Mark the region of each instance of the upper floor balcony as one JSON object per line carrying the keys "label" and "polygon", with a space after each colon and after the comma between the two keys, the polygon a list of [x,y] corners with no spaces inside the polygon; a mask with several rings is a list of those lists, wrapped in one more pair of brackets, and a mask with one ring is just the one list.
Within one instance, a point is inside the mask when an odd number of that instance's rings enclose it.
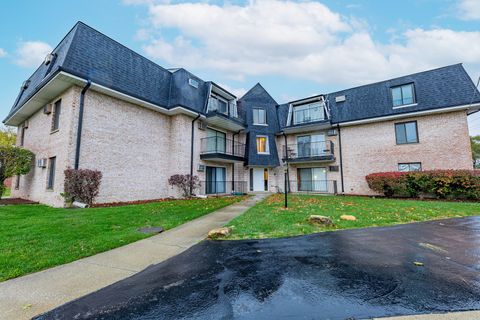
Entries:
{"label": "upper floor balcony", "polygon": [[212,136],[214,137],[201,138],[201,144],[200,157],[202,160],[206,160],[231,163],[234,162],[243,162],[245,159],[245,154],[246,144],[238,142],[230,139],[226,139],[220,136]]}
{"label": "upper floor balcony", "polygon": [[213,84],[212,85],[211,92],[208,100],[206,118],[206,122],[210,125],[225,129],[232,131],[238,131],[244,129],[245,125],[242,120],[239,118],[237,106],[236,97],[225,90]]}
{"label": "upper floor balcony", "polygon": [[285,132],[290,133],[302,132],[314,126],[317,129],[325,129],[330,127],[330,114],[325,102],[323,96],[319,96],[299,101],[290,103]]}
{"label": "upper floor balcony", "polygon": [[335,161],[334,150],[334,143],[331,141],[318,141],[316,142],[308,142],[293,144],[288,144],[287,146],[283,145],[283,160],[292,163],[300,163],[323,162],[331,162]]}

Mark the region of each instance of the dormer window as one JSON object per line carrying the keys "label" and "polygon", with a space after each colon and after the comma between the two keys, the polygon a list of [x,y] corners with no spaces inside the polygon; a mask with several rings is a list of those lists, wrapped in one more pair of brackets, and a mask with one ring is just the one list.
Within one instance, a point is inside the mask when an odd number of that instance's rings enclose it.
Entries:
{"label": "dormer window", "polygon": [[294,125],[325,120],[325,111],[322,103],[318,101],[313,103],[306,104],[293,107],[293,123]]}
{"label": "dormer window", "polygon": [[266,119],[266,113],[265,109],[257,108],[255,108],[252,110],[253,114],[253,124],[256,125],[265,125],[267,124]]}
{"label": "dormer window", "polygon": [[208,103],[207,112],[215,112],[223,114],[232,117],[237,118],[238,116],[236,97],[229,93],[223,89],[215,85],[212,85],[211,92]]}
{"label": "dormer window", "polygon": [[209,110],[210,111],[218,111],[216,112],[227,114],[228,112],[228,101],[216,95],[212,95],[210,99]]}
{"label": "dormer window", "polygon": [[391,89],[393,103],[393,107],[397,107],[415,104],[415,96],[414,85],[415,84],[411,83],[409,84],[393,87]]}

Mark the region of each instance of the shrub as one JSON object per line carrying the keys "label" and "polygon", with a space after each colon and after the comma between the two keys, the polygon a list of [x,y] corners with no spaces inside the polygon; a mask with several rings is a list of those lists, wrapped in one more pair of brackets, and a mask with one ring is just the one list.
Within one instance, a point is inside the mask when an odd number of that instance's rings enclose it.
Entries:
{"label": "shrub", "polygon": [[85,169],[77,169],[79,170],[69,168],[64,171],[65,177],[64,187],[64,191],[63,195],[67,202],[74,201],[79,201],[91,205],[93,204],[94,200],[98,195],[101,181],[102,177],[102,173],[100,171]]}
{"label": "shrub", "polygon": [[32,152],[28,150],[23,148],[10,145],[0,145],[0,199],[5,189],[4,181],[9,178],[15,175],[25,175],[31,170],[33,161],[35,156]]}
{"label": "shrub", "polygon": [[374,173],[366,176],[367,183],[372,190],[383,194],[388,197],[399,196],[418,197],[427,194],[431,194],[439,198],[462,199],[480,199],[480,171],[476,170],[430,170],[432,171],[412,172],[392,172]]}
{"label": "shrub", "polygon": [[198,176],[192,176],[189,174],[184,175],[180,174],[175,174],[170,177],[168,181],[169,185],[176,187],[182,192],[183,197],[187,198],[191,196],[193,191],[194,190],[199,187],[200,187],[200,182]]}

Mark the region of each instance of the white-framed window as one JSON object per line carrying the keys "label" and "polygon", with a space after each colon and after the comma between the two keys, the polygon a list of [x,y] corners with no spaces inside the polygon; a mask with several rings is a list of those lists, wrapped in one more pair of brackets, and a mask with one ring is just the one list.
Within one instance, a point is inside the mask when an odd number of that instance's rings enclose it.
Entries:
{"label": "white-framed window", "polygon": [[256,125],[265,125],[267,124],[266,119],[266,110],[261,108],[253,108],[252,113],[253,111],[253,124]]}
{"label": "white-framed window", "polygon": [[421,171],[422,170],[422,166],[420,162],[414,162],[410,163],[399,163],[398,166],[398,171],[403,172],[417,171]]}
{"label": "white-framed window", "polygon": [[199,84],[200,83],[196,80],[192,78],[189,78],[188,81],[189,85],[195,88],[198,88]]}
{"label": "white-framed window", "polygon": [[257,153],[260,154],[269,154],[269,141],[268,136],[258,135],[260,136],[256,136],[256,141]]}
{"label": "white-framed window", "polygon": [[391,88],[393,107],[397,107],[415,104],[415,94],[414,85],[415,84],[411,83],[409,84],[393,87]]}

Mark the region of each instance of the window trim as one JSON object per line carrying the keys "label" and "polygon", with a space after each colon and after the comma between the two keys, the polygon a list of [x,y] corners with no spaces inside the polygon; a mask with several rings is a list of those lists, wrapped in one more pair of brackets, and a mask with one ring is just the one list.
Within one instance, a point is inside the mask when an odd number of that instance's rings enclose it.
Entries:
{"label": "window trim", "polygon": [[[397,171],[400,172],[419,172],[423,170],[422,166],[422,162],[418,161],[419,162],[402,162],[397,164]],[[418,163],[420,170],[410,170],[410,166]],[[407,165],[409,166],[409,170],[407,171],[400,171],[400,166],[403,165]]]}
{"label": "window trim", "polygon": [[[62,104],[62,99],[59,99],[53,103],[52,114],[51,132],[49,133],[54,133],[59,131],[60,124],[60,120]],[[60,112],[58,113],[57,112],[57,105],[59,108]],[[58,119],[57,117],[57,113],[58,115]]]}
{"label": "window trim", "polygon": [[[45,189],[52,191],[54,190],[55,179],[56,165],[56,156],[54,156],[49,158],[48,165],[47,184],[47,188]],[[53,167],[52,165],[53,162]]]}
{"label": "window trim", "polygon": [[[408,121],[398,122],[394,123],[395,138],[396,144],[397,145],[416,144],[420,143],[418,127],[417,119],[412,121]],[[405,125],[408,123],[413,123],[411,122],[415,123],[416,137],[416,141],[414,142],[408,142],[407,137],[405,141],[405,142],[402,143],[398,141],[397,129],[397,125]],[[406,126],[404,126],[405,130],[405,138],[406,136]]]}
{"label": "window trim", "polygon": [[[269,137],[266,135],[256,135],[256,148],[257,154],[264,155],[268,155],[270,154],[269,143]],[[259,152],[258,149],[258,138],[264,138],[266,139],[265,148],[266,146],[266,151],[264,152]]]}
{"label": "window trim", "polygon": [[[408,107],[417,105],[416,92],[415,83],[413,82],[409,82],[411,83],[407,83],[390,87],[390,92],[392,100],[392,105],[394,109]],[[404,103],[403,92],[402,87],[406,87],[407,86],[411,86],[412,90],[412,102],[410,103]],[[393,90],[399,88],[400,90],[401,95],[402,99],[402,103],[396,106],[393,97]]]}
{"label": "window trim", "polygon": [[[253,125],[264,126],[268,126],[267,119],[267,114],[266,109],[257,107],[258,108],[252,108],[252,121]],[[255,122],[255,112],[257,111],[263,111],[264,115],[265,123]],[[258,116],[257,118],[259,118]]]}

